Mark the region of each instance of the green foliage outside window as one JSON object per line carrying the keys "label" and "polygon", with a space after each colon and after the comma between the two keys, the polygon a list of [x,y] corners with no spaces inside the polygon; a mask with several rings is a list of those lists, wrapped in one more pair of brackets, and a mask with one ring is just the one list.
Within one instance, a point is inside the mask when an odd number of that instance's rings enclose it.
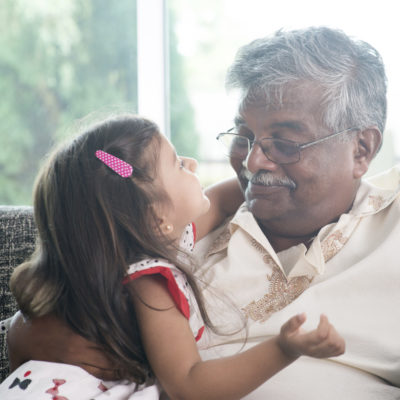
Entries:
{"label": "green foliage outside window", "polygon": [[[0,89],[2,96],[0,104],[0,204],[30,204],[33,181],[42,159],[52,145],[60,140],[78,120],[93,112],[111,112],[115,109],[137,111],[136,0],[119,0],[113,3],[106,0],[59,0],[55,2],[22,0],[2,0],[0,7]],[[175,49],[175,37],[170,39],[171,53],[171,126],[172,138],[178,150],[191,155],[196,155],[197,142],[193,126],[193,111],[187,99],[181,61]]]}

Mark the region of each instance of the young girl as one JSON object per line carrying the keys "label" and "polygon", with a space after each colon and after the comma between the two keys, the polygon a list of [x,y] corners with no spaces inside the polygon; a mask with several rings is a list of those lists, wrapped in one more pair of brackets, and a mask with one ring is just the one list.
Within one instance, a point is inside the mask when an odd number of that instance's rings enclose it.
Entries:
{"label": "young girl", "polygon": [[152,122],[136,116],[126,115],[100,123],[54,154],[41,171],[35,187],[34,210],[39,236],[37,248],[31,259],[17,268],[12,277],[11,286],[23,314],[29,319],[38,323],[49,315],[55,315],[75,331],[101,348],[121,379],[111,382],[101,381],[77,366],[58,363],[56,358],[43,361],[29,361],[29,355],[11,351],[10,357],[14,371],[0,387],[0,397],[10,399],[25,397],[63,399],[99,399],[158,398],[157,384],[153,384],[153,376],[171,399],[239,399],[303,354],[316,357],[328,357],[342,354],[345,343],[323,315],[316,331],[300,333],[300,327],[305,319],[304,315],[295,316],[282,327],[281,334],[233,357],[202,362],[195,342],[201,342],[205,325],[213,328],[204,309],[199,289],[190,271],[189,254],[194,245],[195,236],[201,237],[234,211],[241,199],[237,183],[231,181],[204,193],[195,172],[197,164],[195,160],[177,156],[173,147]]}

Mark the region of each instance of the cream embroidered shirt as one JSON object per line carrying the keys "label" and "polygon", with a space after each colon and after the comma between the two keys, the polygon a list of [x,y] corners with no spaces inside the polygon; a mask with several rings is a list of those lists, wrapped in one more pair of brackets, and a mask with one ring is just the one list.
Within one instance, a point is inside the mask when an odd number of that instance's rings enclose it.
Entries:
{"label": "cream embroidered shirt", "polygon": [[[338,221],[322,228],[309,247],[299,244],[279,253],[275,252],[250,212],[243,204],[231,221],[198,243],[196,255],[200,266],[197,276],[211,285],[204,290],[214,319],[226,328],[235,318],[235,311],[221,311],[220,304],[214,303],[215,293],[221,293],[232,301],[240,313],[248,318],[248,334],[246,348],[279,333],[281,325],[293,315],[305,311],[307,315],[305,329],[314,329],[318,323],[320,314],[324,313],[346,340],[346,351],[344,355],[328,360],[319,360],[303,357],[245,398],[252,399],[276,398],[282,399],[400,399],[400,389],[388,385],[400,386],[400,230],[400,168],[396,167],[388,172],[361,184],[351,211],[341,216]],[[243,348],[243,333],[233,335],[209,337],[209,349],[202,353],[204,358],[229,355]]]}

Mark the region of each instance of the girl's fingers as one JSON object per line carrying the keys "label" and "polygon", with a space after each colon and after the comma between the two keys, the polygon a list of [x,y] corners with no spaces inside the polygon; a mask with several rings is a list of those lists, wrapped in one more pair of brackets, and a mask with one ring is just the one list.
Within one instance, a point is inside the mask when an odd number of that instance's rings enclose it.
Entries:
{"label": "girl's fingers", "polygon": [[314,356],[319,357],[323,357],[336,356],[344,353],[345,347],[345,342],[343,338],[338,334],[333,325],[330,324],[327,317],[325,315],[321,315],[319,324],[316,330],[310,333],[309,339],[313,342]]}
{"label": "girl's fingers", "polygon": [[317,335],[317,337],[319,340],[323,340],[327,338],[328,337],[331,326],[326,315],[322,314],[321,313],[320,320],[320,321],[316,331]]}
{"label": "girl's fingers", "polygon": [[345,344],[344,340],[337,332],[326,316],[322,314],[317,328],[312,331],[305,333],[297,333],[306,318],[304,313],[295,316],[288,320],[281,328],[280,342],[283,349],[286,352],[297,356],[302,354],[318,358],[330,357],[337,356],[343,353],[345,349]]}
{"label": "girl's fingers", "polygon": [[305,322],[306,318],[306,317],[305,313],[302,313],[295,316],[289,319],[281,328],[281,333],[285,335],[289,335],[292,334],[297,331],[304,322]]}
{"label": "girl's fingers", "polygon": [[320,344],[312,347],[312,352],[309,354],[314,357],[321,358],[338,356],[344,353],[345,349],[345,342],[343,338],[337,335],[335,337],[320,343]]}
{"label": "girl's fingers", "polygon": [[314,345],[312,346],[317,346],[327,341],[330,341],[335,335],[338,336],[332,325],[330,324],[326,316],[322,314],[320,320],[318,327],[314,330],[309,332],[302,335],[305,343],[309,346]]}

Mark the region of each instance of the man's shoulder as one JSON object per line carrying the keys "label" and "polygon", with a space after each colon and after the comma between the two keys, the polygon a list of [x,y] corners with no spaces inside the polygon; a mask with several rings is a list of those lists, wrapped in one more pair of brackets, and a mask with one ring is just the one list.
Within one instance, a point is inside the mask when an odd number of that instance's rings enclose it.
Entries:
{"label": "man's shoulder", "polygon": [[364,183],[365,182],[380,190],[394,191],[398,191],[400,187],[400,164],[397,164],[389,169],[371,176],[364,179]]}
{"label": "man's shoulder", "polygon": [[373,176],[367,178],[363,180],[358,190],[357,195],[350,213],[355,216],[371,216],[379,214],[383,211],[393,208],[399,207],[400,189],[400,164],[388,170]]}

